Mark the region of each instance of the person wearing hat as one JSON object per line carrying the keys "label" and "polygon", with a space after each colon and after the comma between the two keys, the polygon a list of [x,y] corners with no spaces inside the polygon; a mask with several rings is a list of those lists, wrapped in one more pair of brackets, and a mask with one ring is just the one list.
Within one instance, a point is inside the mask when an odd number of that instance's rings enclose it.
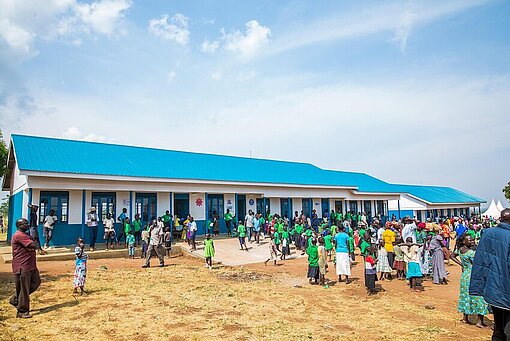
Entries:
{"label": "person wearing hat", "polygon": [[98,229],[98,217],[96,211],[96,207],[91,207],[87,215],[87,219],[86,222],[89,229],[90,243],[90,251],[93,252],[95,248],[95,244],[97,239]]}
{"label": "person wearing hat", "polygon": [[29,221],[29,231],[30,235],[34,240],[37,244],[37,249],[39,254],[43,255],[47,253],[42,249],[39,236],[38,229],[38,217],[37,213],[39,208],[38,205],[31,204],[27,204],[30,210]]}

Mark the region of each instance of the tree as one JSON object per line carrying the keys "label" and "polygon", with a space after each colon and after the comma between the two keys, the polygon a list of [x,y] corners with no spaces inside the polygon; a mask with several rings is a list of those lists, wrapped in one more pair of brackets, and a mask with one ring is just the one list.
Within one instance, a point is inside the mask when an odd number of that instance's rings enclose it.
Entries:
{"label": "tree", "polygon": [[7,165],[8,149],[4,140],[3,137],[2,131],[0,129],[0,179],[1,177],[2,179],[5,174],[7,169]]}
{"label": "tree", "polygon": [[502,190],[504,194],[506,199],[510,201],[510,180],[507,185],[502,189],[504,190]]}
{"label": "tree", "polygon": [[2,201],[0,205],[0,216],[3,216],[5,220],[8,216],[9,208],[9,195],[6,196],[6,197],[2,199]]}

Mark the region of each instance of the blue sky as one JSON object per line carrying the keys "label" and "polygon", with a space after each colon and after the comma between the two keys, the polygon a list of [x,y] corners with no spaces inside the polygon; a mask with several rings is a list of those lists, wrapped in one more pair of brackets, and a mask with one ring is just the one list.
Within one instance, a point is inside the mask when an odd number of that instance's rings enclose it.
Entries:
{"label": "blue sky", "polygon": [[510,95],[510,3],[502,1],[371,1],[355,2],[323,1],[153,1],[105,0],[82,2],[75,0],[26,1],[0,0],[0,125],[5,134],[20,133],[101,141],[235,155],[311,162],[323,168],[360,171],[394,182],[452,186],[487,199],[503,199],[501,188],[509,180],[510,146],[508,142]]}

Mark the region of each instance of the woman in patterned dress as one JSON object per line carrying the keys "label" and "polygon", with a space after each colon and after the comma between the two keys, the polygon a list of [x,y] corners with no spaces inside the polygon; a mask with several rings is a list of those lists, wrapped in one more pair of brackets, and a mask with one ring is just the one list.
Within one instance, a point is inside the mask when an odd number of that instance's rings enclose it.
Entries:
{"label": "woman in patterned dress", "polygon": [[74,287],[73,293],[77,293],[78,288],[80,288],[80,295],[85,293],[84,287],[86,279],[87,265],[88,255],[84,252],[84,248],[85,244],[83,238],[79,237],[77,240],[77,245],[75,249],[76,261],[76,265],[73,283],[73,289]]}
{"label": "woman in patterned dress", "polygon": [[[463,317],[462,322],[469,324],[469,315],[477,315],[477,327],[481,328],[486,326],[484,322],[484,315],[488,315],[488,305],[481,296],[473,296],[469,295],[469,288],[473,259],[475,255],[475,252],[473,248],[475,244],[474,239],[469,235],[466,234],[460,237],[459,243],[461,246],[457,253],[452,254],[451,259],[462,267],[462,274],[460,280],[460,291],[458,303],[458,311],[463,313]],[[461,257],[459,262],[457,256]]]}

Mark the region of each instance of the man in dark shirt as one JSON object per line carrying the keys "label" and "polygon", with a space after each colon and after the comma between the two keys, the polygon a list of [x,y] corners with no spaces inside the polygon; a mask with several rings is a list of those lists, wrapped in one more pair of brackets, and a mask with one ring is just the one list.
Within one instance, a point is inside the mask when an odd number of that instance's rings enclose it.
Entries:
{"label": "man in dark shirt", "polygon": [[35,291],[39,286],[41,282],[38,270],[36,264],[36,251],[38,248],[38,243],[26,232],[30,229],[29,222],[23,218],[16,221],[17,230],[12,237],[11,241],[12,251],[12,267],[15,281],[16,293],[10,297],[9,303],[17,308],[17,318],[31,318],[30,311],[30,300],[29,295]]}
{"label": "man in dark shirt", "polygon": [[33,204],[29,204],[28,207],[30,208],[29,225],[29,231],[30,235],[34,240],[37,244],[37,249],[41,255],[46,253],[42,248],[40,241],[38,229],[38,216],[37,214],[39,206]]}

